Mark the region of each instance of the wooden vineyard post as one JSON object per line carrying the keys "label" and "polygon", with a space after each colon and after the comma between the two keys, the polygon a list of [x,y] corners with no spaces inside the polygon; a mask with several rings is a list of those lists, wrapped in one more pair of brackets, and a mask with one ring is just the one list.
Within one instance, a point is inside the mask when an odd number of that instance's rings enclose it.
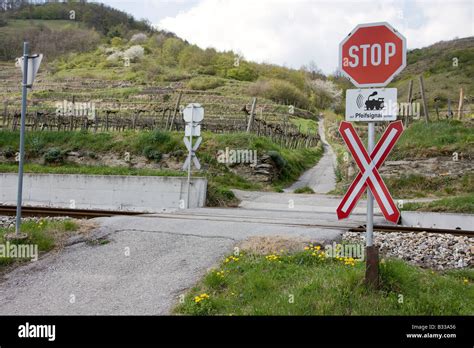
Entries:
{"label": "wooden vineyard post", "polygon": [[413,81],[414,80],[410,80],[409,83],[408,91],[407,102],[409,105],[408,109],[409,111],[405,116],[405,127],[408,127],[409,117],[412,112],[413,111],[411,106],[412,100]]}
{"label": "wooden vineyard post", "polygon": [[253,124],[255,109],[257,101],[257,97],[256,99],[254,96],[251,108],[251,111],[249,117],[247,128],[247,133],[249,133],[251,131]]}
{"label": "wooden vineyard post", "polygon": [[420,87],[423,104],[424,114],[425,118],[425,122],[428,123],[429,121],[429,117],[428,113],[427,102],[425,94],[424,84],[422,75],[419,76]]}
{"label": "wooden vineyard post", "polygon": [[462,86],[460,89],[460,94],[458,108],[458,119],[460,120],[462,119],[463,109],[464,94]]}
{"label": "wooden vineyard post", "polygon": [[182,91],[180,91],[178,97],[174,112],[173,117],[172,117],[169,129],[169,131],[171,131],[173,127],[177,113],[178,113],[181,100],[182,96]]}
{"label": "wooden vineyard post", "polygon": [[166,122],[167,123],[165,123],[163,128],[165,129],[163,130],[168,130],[169,123],[170,119],[170,115],[171,115],[169,111],[169,109],[164,109],[162,119],[162,123],[165,122],[164,120],[166,115]]}
{"label": "wooden vineyard post", "polygon": [[437,98],[435,98],[435,109],[437,117],[438,122],[440,120],[439,111],[439,99]]}
{"label": "wooden vineyard post", "polygon": [[4,111],[3,118],[2,129],[7,129],[8,115],[8,101],[4,101]]}

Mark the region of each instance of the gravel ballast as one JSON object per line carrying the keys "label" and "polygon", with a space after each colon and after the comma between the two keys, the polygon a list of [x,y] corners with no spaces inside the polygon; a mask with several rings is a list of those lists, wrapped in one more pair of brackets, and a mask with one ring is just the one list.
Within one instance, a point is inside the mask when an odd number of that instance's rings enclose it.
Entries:
{"label": "gravel ballast", "polygon": [[[471,267],[472,260],[471,247],[474,243],[474,237],[460,236],[449,234],[442,234],[423,232],[416,233],[412,232],[405,233],[395,232],[384,233],[380,232],[374,232],[374,245],[378,246],[381,257],[390,257],[399,258],[407,261],[412,264],[427,268],[442,270],[447,269]],[[365,232],[345,232],[343,235],[343,240],[350,243],[365,243]]]}

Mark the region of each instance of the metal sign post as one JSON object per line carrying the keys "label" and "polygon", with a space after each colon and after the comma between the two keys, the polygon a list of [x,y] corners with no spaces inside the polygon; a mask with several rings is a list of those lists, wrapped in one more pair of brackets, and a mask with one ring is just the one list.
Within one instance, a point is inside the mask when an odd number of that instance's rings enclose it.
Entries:
{"label": "metal sign post", "polygon": [[[186,208],[189,209],[190,191],[191,171],[191,164],[189,164],[188,169],[187,188],[187,193]],[[189,149],[188,158],[192,158],[193,154],[192,147],[193,144],[192,139],[193,134],[192,130],[189,134]],[[191,113],[191,128],[194,122],[194,107]]]}
{"label": "metal sign post", "polygon": [[[370,189],[367,192],[367,220],[366,225],[367,223],[366,234],[366,247],[373,247],[373,210],[374,198]],[[375,127],[374,122],[368,122],[368,153],[372,153],[374,146],[374,133]]]}
{"label": "metal sign post", "polygon": [[22,202],[23,175],[24,157],[24,145],[26,116],[27,100],[28,72],[28,66],[29,44],[28,42],[24,42],[23,51],[23,65],[22,94],[21,120],[20,135],[20,147],[19,162],[18,179],[17,202],[16,219],[16,223],[15,227],[16,237],[19,236],[21,224]]}
{"label": "metal sign post", "polygon": [[[183,170],[188,170],[187,187],[187,191],[186,208],[190,208],[190,195],[191,173],[192,162],[198,170],[201,168],[199,161],[195,153],[199,147],[201,143],[202,139],[200,136],[200,123],[204,117],[204,110],[200,104],[194,103],[190,103],[183,111],[183,118],[186,123],[185,130],[185,136],[183,139],[184,142],[188,151],[188,156],[183,166]],[[198,136],[196,143],[193,146],[193,136]]]}
{"label": "metal sign post", "polygon": [[23,176],[24,158],[25,129],[27,104],[27,88],[31,88],[40,65],[43,55],[39,55],[29,56],[29,43],[24,41],[23,50],[23,56],[17,60],[17,65],[21,68],[23,76],[22,79],[22,100],[21,115],[20,138],[19,161],[18,180],[17,203],[15,233],[15,237],[19,238],[21,225],[22,203]]}
{"label": "metal sign post", "polygon": [[[338,219],[347,218],[365,189],[368,185],[367,196],[366,251],[366,283],[373,286],[378,287],[378,250],[373,241],[373,219],[374,197],[387,220],[397,224],[400,214],[388,190],[379,174],[378,169],[401,134],[403,127],[400,121],[391,123],[375,148],[375,122],[396,120],[398,110],[396,89],[383,88],[406,66],[406,39],[387,22],[360,24],[339,44],[339,66],[342,73],[352,81],[359,89],[347,90],[346,99],[346,120],[341,123],[339,130],[343,138],[350,150],[359,168],[360,172],[350,187],[337,209]],[[366,151],[352,124],[346,121],[362,121],[368,122],[368,142]],[[373,89],[373,87],[384,87],[381,89]],[[360,87],[370,87],[364,90]]]}

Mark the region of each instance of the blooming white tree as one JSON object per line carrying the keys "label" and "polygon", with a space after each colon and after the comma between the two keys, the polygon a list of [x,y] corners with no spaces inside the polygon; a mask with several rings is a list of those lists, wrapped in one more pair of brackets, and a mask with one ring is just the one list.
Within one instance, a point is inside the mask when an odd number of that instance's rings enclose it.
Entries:
{"label": "blooming white tree", "polygon": [[131,37],[130,42],[134,42],[138,43],[146,41],[148,37],[147,36],[146,34],[142,33],[137,33]]}
{"label": "blooming white tree", "polygon": [[342,90],[337,87],[333,82],[329,80],[316,79],[308,81],[309,86],[315,95],[316,102],[320,108],[326,108],[330,106],[336,106],[341,102],[342,98]]}
{"label": "blooming white tree", "polygon": [[123,57],[125,58],[129,58],[131,61],[143,58],[144,54],[144,49],[142,46],[138,45],[133,45],[135,46],[132,46],[124,52],[123,53]]}
{"label": "blooming white tree", "polygon": [[123,52],[119,51],[115,51],[114,53],[110,54],[107,58],[108,61],[115,61],[122,58],[124,54]]}

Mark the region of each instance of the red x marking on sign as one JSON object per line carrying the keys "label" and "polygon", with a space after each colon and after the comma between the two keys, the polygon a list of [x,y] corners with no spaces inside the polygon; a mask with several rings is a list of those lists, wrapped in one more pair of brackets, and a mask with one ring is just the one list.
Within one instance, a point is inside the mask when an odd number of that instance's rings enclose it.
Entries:
{"label": "red x marking on sign", "polygon": [[386,158],[403,132],[403,126],[402,121],[397,121],[390,124],[376,145],[370,156],[362,143],[362,142],[351,123],[343,121],[339,127],[339,131],[353,156],[360,170],[360,172],[352,183],[337,209],[338,219],[343,219],[348,217],[368,185],[380,208],[386,219],[394,223],[398,222],[400,214],[385,184],[378,171],[379,168]]}

